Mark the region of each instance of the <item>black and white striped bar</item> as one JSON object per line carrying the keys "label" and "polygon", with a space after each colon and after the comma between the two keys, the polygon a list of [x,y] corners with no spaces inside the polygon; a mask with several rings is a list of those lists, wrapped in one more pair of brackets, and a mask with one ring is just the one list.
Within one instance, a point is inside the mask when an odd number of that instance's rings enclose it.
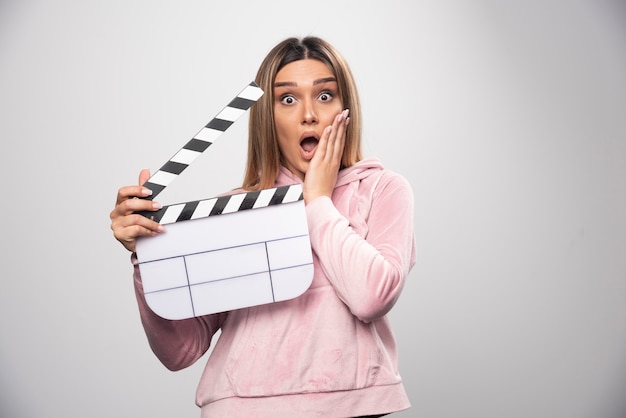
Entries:
{"label": "black and white striped bar", "polygon": [[280,187],[230,195],[207,199],[165,206],[154,212],[144,212],[143,215],[149,217],[163,225],[184,221],[237,212],[245,210],[261,208],[279,204],[296,202],[303,199],[301,183]]}
{"label": "black and white striped bar", "polygon": [[203,152],[256,102],[263,95],[263,91],[256,83],[251,82],[226,106],[181,149],[167,162],[158,170],[157,170],[143,186],[151,190],[153,195],[145,198],[147,200],[152,200],[176,178]]}

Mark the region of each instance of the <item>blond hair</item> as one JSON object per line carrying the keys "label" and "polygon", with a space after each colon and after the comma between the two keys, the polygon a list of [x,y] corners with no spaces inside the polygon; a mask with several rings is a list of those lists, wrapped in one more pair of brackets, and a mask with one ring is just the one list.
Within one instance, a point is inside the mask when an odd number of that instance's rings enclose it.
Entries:
{"label": "blond hair", "polygon": [[274,124],[274,98],[273,87],[276,75],[284,66],[292,62],[304,59],[315,59],[321,61],[330,68],[337,80],[339,94],[344,108],[350,109],[350,123],[347,128],[345,145],[341,166],[345,168],[353,165],[362,159],[361,144],[361,109],[356,85],[348,64],[335,48],[327,42],[317,37],[310,36],[302,38],[288,38],[276,45],[267,55],[258,69],[255,81],[266,94],[250,109],[247,165],[243,183],[243,189],[255,190],[273,187],[281,165],[281,157]]}

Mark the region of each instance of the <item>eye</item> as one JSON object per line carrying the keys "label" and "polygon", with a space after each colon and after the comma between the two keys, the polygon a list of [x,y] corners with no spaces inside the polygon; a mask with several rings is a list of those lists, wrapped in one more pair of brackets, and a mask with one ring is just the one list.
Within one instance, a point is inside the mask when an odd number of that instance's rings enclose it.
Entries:
{"label": "eye", "polygon": [[324,102],[326,102],[332,100],[333,96],[333,94],[329,92],[324,92],[320,94],[319,99],[320,100]]}
{"label": "eye", "polygon": [[289,95],[286,95],[280,98],[282,99],[280,100],[282,104],[290,105],[296,102],[294,97]]}

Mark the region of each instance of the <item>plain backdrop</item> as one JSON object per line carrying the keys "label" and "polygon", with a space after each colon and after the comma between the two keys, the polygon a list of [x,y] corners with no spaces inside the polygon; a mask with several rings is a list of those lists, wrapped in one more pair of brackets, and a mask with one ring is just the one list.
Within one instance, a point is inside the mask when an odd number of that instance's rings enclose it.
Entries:
{"label": "plain backdrop", "polygon": [[[624,1],[597,0],[545,1],[286,1],[0,0],[0,154],[2,238],[0,308],[0,416],[9,418],[36,417],[199,417],[193,397],[206,357],[187,370],[169,373],[150,352],[139,319],[133,292],[129,255],[112,236],[109,217],[118,187],[136,182],[140,168],[157,169],[251,79],[268,49],[287,36],[319,35],[344,53],[356,77],[363,103],[365,152],[408,178],[414,190],[418,261],[391,316],[399,345],[400,367],[413,407],[397,417],[458,418],[623,418],[626,414],[626,11]],[[241,123],[172,185],[167,200],[182,201],[204,198],[240,184],[245,153],[246,121]]]}

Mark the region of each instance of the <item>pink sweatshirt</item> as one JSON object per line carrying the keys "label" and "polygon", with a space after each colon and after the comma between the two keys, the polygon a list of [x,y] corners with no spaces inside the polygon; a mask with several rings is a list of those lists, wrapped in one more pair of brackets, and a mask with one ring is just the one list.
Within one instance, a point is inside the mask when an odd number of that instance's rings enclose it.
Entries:
{"label": "pink sweatshirt", "polygon": [[[398,411],[411,407],[398,372],[396,344],[387,315],[400,295],[404,281],[415,262],[416,255],[413,228],[413,195],[408,182],[398,174],[385,170],[377,159],[367,159],[340,172],[332,198],[318,198],[308,204],[306,210],[314,261],[314,278],[311,286],[304,294],[292,300],[179,321],[161,319],[149,309],[143,297],[140,273],[133,255],[135,287],[142,322],[152,350],[168,369],[177,370],[190,366],[208,350],[213,336],[221,328],[221,334],[210,356],[198,386],[196,398],[202,417],[349,417]],[[275,185],[293,184],[301,181],[282,167]]]}

